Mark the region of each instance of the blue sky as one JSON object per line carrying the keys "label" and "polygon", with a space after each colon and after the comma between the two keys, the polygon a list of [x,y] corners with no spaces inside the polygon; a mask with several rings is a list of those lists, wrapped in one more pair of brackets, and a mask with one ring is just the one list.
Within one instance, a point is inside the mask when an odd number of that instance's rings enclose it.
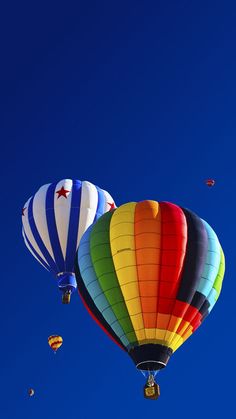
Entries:
{"label": "blue sky", "polygon": [[[1,415],[2,419],[81,418],[124,418],[154,415],[185,418],[220,417],[231,414],[234,404],[234,388],[235,362],[233,354],[236,341],[234,330],[235,270],[235,181],[236,125],[235,121],[236,75],[235,45],[236,41],[236,6],[234,1],[129,1],[97,1],[71,2],[9,2],[1,6],[0,21],[1,43],[1,127],[1,252],[2,258],[0,375]],[[220,239],[226,258],[226,273],[222,294],[216,306],[202,327],[173,356],[166,369],[159,374],[161,397],[156,403],[142,398],[143,376],[136,371],[132,362],[96,325],[86,312],[78,296],[74,295],[70,306],[63,306],[53,278],[33,259],[25,247],[21,235],[21,209],[27,198],[43,184],[66,178],[89,180],[110,192],[117,204],[146,199],[167,200],[191,209],[211,224]],[[55,357],[47,343],[47,336],[54,333],[62,334],[64,344]],[[210,190],[203,182],[208,176],[216,179],[216,186]],[[28,387],[35,388],[35,398],[27,398]]]}

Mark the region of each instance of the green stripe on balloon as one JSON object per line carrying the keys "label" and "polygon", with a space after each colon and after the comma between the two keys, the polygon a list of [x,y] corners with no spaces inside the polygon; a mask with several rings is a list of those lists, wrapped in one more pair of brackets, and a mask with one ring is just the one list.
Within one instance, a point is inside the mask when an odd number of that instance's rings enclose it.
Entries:
{"label": "green stripe on balloon", "polygon": [[110,245],[110,223],[113,212],[109,212],[99,219],[92,229],[90,237],[90,247],[91,257],[96,275],[101,288],[103,291],[120,325],[124,331],[126,337],[131,344],[137,344],[137,338],[132,325],[130,318],[117,277],[113,262]]}
{"label": "green stripe on balloon", "polygon": [[217,291],[217,295],[216,300],[217,300],[219,296],[221,291],[222,285],[225,269],[225,260],[223,251],[221,248],[221,259],[218,273],[215,281],[213,287]]}

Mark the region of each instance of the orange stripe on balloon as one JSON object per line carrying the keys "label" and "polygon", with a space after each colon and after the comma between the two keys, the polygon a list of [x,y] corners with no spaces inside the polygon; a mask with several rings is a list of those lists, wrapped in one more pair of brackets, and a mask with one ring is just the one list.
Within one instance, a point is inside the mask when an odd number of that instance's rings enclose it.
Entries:
{"label": "orange stripe on balloon", "polygon": [[160,264],[161,231],[161,219],[158,202],[152,201],[143,201],[136,204],[135,211],[134,225],[135,241],[137,272],[140,296],[144,326],[146,328],[156,328],[156,315],[157,301]]}

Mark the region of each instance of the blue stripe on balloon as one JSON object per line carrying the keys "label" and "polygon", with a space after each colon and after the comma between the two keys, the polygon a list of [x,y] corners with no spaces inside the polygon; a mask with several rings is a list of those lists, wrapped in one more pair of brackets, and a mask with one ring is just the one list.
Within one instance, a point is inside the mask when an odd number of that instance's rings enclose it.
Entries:
{"label": "blue stripe on balloon", "polygon": [[105,210],[105,205],[106,201],[105,199],[105,195],[103,191],[103,190],[96,186],[97,191],[98,195],[98,199],[96,212],[95,217],[93,223],[95,223],[98,219],[99,218],[104,214]]}
{"label": "blue stripe on balloon", "polygon": [[210,312],[214,306],[217,300],[217,295],[218,295],[216,290],[213,287],[212,289],[209,296],[208,297],[208,301],[210,305],[209,310],[208,308],[209,314]]}
{"label": "blue stripe on balloon", "polygon": [[100,312],[106,321],[120,339],[124,346],[128,347],[129,342],[110,305],[100,285],[95,272],[92,262],[90,252],[90,234],[93,226],[90,226],[84,234],[81,240],[77,256],[80,270],[84,284],[93,301]]}
{"label": "blue stripe on balloon", "polygon": [[60,243],[57,228],[56,222],[55,215],[54,203],[55,191],[57,184],[58,183],[52,183],[48,188],[46,195],[46,215],[48,231],[49,236],[51,245],[53,252],[56,264],[58,268],[58,273],[60,272],[64,272],[65,270],[65,263]]}
{"label": "blue stripe on balloon", "polygon": [[44,268],[53,273],[55,272],[52,270],[51,269],[41,257],[33,247],[30,242],[24,230],[23,229],[24,233],[24,237],[26,241],[34,256],[40,261]]}
{"label": "blue stripe on balloon", "polygon": [[217,275],[219,270],[220,260],[220,245],[216,235],[212,228],[203,219],[202,221],[206,229],[208,237],[208,250],[204,268],[203,273],[200,280],[197,291],[208,297],[209,294],[212,288]]}
{"label": "blue stripe on balloon", "polygon": [[30,200],[28,208],[28,219],[31,230],[31,231],[38,246],[41,252],[46,260],[52,271],[52,272],[57,273],[58,269],[55,263],[55,262],[51,256],[43,242],[39,233],[36,226],[33,215],[33,198],[34,200],[33,196]]}
{"label": "blue stripe on balloon", "polygon": [[78,234],[79,220],[81,200],[81,192],[82,182],[78,180],[73,180],[72,194],[69,225],[68,234],[66,253],[65,263],[66,271],[70,272],[74,272],[74,264],[75,256],[77,248],[77,240]]}

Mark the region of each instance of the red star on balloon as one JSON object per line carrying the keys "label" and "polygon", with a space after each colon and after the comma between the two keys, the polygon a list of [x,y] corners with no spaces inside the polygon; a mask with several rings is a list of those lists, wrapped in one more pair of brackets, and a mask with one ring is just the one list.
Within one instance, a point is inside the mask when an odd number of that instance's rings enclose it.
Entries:
{"label": "red star on balloon", "polygon": [[26,215],[24,213],[24,212],[26,209],[26,208],[25,206],[22,210],[22,216]]}
{"label": "red star on balloon", "polygon": [[108,203],[106,204],[110,205],[110,209],[108,210],[110,211],[115,208],[115,203],[114,202],[112,203]]}
{"label": "red star on balloon", "polygon": [[67,195],[66,194],[70,192],[69,190],[65,190],[63,185],[60,190],[56,191],[56,192],[58,195],[57,199],[62,196],[66,198],[67,198]]}

